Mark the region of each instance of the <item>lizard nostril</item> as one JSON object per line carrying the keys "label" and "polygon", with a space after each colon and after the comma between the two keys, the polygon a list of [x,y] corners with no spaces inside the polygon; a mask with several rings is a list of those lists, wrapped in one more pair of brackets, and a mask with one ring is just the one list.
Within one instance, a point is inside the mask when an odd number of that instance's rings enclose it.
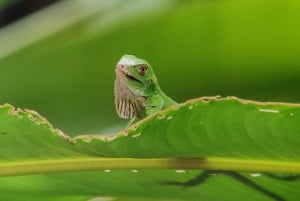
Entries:
{"label": "lizard nostril", "polygon": [[119,64],[121,63],[117,64],[117,68],[122,69],[126,66],[123,64]]}

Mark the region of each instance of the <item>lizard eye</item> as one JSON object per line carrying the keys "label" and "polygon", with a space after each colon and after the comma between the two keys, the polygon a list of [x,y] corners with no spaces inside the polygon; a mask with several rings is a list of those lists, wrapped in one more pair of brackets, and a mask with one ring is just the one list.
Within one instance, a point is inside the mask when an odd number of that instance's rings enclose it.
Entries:
{"label": "lizard eye", "polygon": [[138,73],[141,75],[145,75],[147,71],[148,67],[146,65],[142,65],[138,67]]}

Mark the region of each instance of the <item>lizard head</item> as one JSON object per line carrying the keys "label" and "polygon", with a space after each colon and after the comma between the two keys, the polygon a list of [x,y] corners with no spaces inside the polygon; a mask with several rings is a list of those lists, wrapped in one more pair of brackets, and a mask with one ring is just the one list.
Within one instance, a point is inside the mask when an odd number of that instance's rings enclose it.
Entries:
{"label": "lizard head", "polygon": [[160,88],[156,77],[149,63],[142,59],[136,57],[132,55],[124,55],[116,65],[116,77],[114,90],[115,98],[115,104],[116,110],[118,114],[121,118],[130,119],[137,117],[139,119],[144,117],[151,113],[160,109],[165,106],[176,104],[173,100],[169,98],[162,92]]}
{"label": "lizard head", "polygon": [[153,84],[157,82],[156,78],[149,63],[146,61],[142,59],[136,57],[132,55],[124,55],[117,64],[116,69],[116,73],[117,79],[121,80],[124,85],[128,87],[132,93],[142,96],[147,96],[147,94]]}

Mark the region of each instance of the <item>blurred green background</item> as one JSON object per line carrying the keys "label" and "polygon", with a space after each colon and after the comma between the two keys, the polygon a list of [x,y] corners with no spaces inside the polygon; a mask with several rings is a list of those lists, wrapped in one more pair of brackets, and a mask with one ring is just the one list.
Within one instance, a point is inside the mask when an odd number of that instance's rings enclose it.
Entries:
{"label": "blurred green background", "polygon": [[[45,117],[54,125],[70,135],[113,132],[121,128],[128,122],[117,117],[114,107],[113,86],[115,77],[114,70],[115,64],[123,54],[132,54],[145,59],[152,65],[165,93],[179,102],[196,97],[215,95],[230,96],[265,101],[300,102],[300,5],[299,1],[261,0],[246,1],[242,0],[189,0],[185,1],[167,0],[114,0],[110,1],[94,0],[66,0],[57,2],[0,29],[0,103],[10,103],[18,107],[36,110]],[[8,1],[0,1],[1,8],[5,8]]]}

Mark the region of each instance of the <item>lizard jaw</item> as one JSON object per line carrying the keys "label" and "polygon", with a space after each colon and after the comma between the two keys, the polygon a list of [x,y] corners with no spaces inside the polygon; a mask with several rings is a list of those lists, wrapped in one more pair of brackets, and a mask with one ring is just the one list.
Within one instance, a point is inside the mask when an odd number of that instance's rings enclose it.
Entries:
{"label": "lizard jaw", "polygon": [[137,79],[133,76],[125,69],[124,65],[120,64],[118,64],[116,69],[116,73],[121,76],[126,77],[128,79],[141,83],[141,81]]}

